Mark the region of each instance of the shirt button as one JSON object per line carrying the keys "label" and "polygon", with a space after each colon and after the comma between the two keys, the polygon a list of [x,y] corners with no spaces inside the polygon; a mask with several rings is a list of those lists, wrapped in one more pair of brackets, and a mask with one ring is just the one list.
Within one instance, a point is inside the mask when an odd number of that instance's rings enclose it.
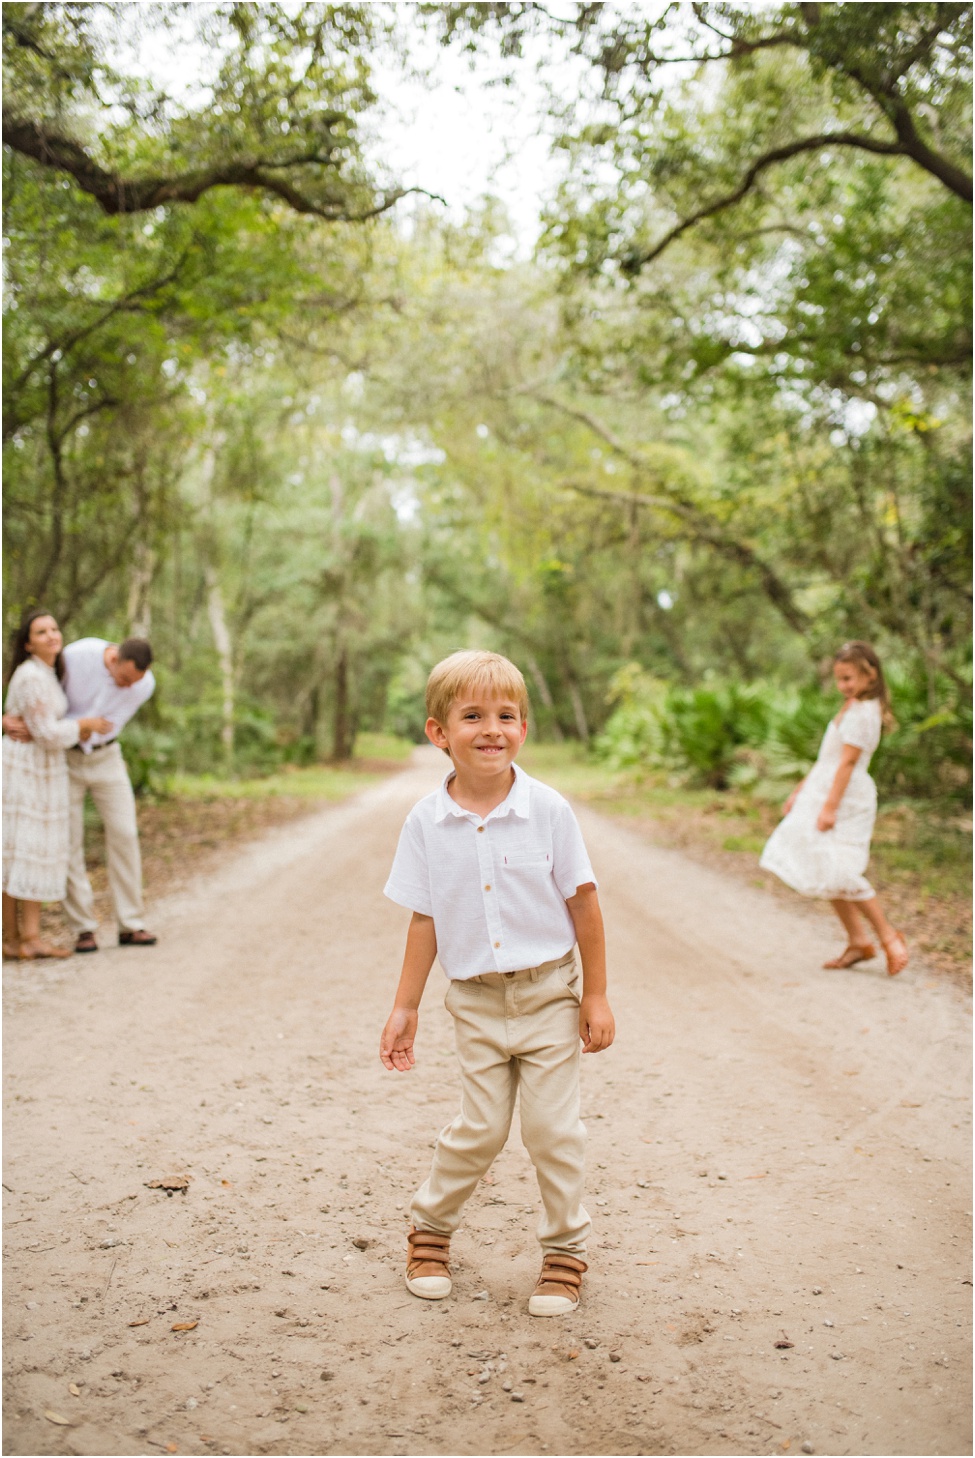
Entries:
{"label": "shirt button", "polygon": [[485,827],[480,825],[477,829],[478,833],[483,833]]}
{"label": "shirt button", "polygon": [[488,883],[484,886],[485,891],[490,891],[491,889],[491,885],[492,884]]}
{"label": "shirt button", "polygon": [[498,940],[494,944],[495,949],[496,948],[500,948],[501,944]]}

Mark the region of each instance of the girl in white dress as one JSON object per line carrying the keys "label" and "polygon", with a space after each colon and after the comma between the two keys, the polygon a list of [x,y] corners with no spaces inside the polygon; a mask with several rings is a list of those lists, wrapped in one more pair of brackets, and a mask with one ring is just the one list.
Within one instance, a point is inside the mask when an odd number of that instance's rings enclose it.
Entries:
{"label": "girl in white dress", "polygon": [[62,636],[53,616],[41,610],[27,616],[14,641],[13,667],[5,708],[23,718],[31,735],[30,742],[17,742],[5,735],[1,743],[4,792],[2,826],[3,844],[3,956],[27,959],[70,956],[72,952],[47,944],[40,937],[41,902],[61,900],[65,893],[69,851],[69,792],[65,750],[94,733],[111,733],[111,722],[98,716],[75,719],[65,718],[68,706],[63,689]]}
{"label": "girl in white dress", "polygon": [[870,923],[885,951],[889,976],[898,975],[908,964],[908,951],[902,934],[890,925],[873,888],[865,878],[877,803],[876,785],[868,773],[868,764],[884,730],[895,726],[879,657],[868,643],[853,641],[844,645],[834,657],[834,677],[844,703],[826,730],[814,767],[785,803],[783,819],[766,844],[759,863],[803,895],[829,899],[846,932],[848,945],[837,957],[823,964],[828,968],[846,968],[877,956],[864,917]]}

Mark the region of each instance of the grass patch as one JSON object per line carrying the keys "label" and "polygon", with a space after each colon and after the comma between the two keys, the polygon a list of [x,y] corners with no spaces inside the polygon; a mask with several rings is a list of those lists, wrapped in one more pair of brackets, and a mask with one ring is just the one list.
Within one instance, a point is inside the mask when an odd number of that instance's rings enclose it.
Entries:
{"label": "grass patch", "polygon": [[362,732],[357,735],[353,763],[362,760],[374,760],[403,763],[408,761],[416,745],[411,741],[391,734],[371,732]]}
{"label": "grass patch", "polygon": [[253,800],[279,797],[328,802],[342,800],[405,766],[414,747],[409,741],[388,734],[369,733],[358,735],[355,757],[338,765],[320,764],[303,767],[288,765],[270,774],[261,776],[232,777],[218,774],[175,774],[168,783],[168,793],[178,800]]}
{"label": "grass patch", "polygon": [[388,771],[355,768],[343,765],[334,767],[329,766],[291,767],[267,776],[242,779],[233,779],[215,775],[175,774],[170,783],[170,798],[187,801],[210,800],[254,800],[283,797],[301,800],[337,801],[383,778]]}

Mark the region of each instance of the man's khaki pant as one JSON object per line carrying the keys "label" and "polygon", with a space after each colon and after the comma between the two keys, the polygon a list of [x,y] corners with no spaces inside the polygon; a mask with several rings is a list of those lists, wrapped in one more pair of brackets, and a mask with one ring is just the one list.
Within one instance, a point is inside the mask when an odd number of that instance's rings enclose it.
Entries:
{"label": "man's khaki pant", "polygon": [[585,1129],[580,1119],[579,975],[572,952],[559,963],[507,974],[488,973],[465,981],[451,980],[444,1002],[453,1017],[462,1081],[462,1112],[440,1133],[430,1175],[413,1200],[411,1211],[414,1227],[449,1235],[458,1228],[463,1205],[506,1142],[518,1093],[522,1139],[535,1167],[544,1210],[536,1232],[543,1249],[584,1256],[591,1224],[581,1201],[584,1176]]}
{"label": "man's khaki pant", "polygon": [[116,918],[121,930],[138,930],[144,928],[141,865],[134,796],[120,746],[116,743],[85,753],[76,747],[67,751],[70,795],[70,854],[64,910],[76,932],[96,930],[98,923],[94,911],[94,899],[85,864],[84,849],[84,802],[89,791],[104,825],[108,882]]}

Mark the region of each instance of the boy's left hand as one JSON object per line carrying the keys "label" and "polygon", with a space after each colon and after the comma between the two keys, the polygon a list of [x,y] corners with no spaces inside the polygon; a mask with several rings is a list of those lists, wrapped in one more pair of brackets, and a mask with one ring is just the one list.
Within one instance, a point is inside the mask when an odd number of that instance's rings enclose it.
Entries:
{"label": "boy's left hand", "polygon": [[615,1022],[606,996],[602,994],[590,994],[582,996],[580,1008],[580,1036],[583,1041],[583,1053],[594,1053],[605,1050],[613,1043],[615,1036]]}
{"label": "boy's left hand", "polygon": [[418,1024],[418,1014],[416,1010],[394,1007],[381,1035],[380,1056],[383,1065],[390,1071],[394,1070],[404,1072],[410,1071],[415,1064],[414,1045]]}

